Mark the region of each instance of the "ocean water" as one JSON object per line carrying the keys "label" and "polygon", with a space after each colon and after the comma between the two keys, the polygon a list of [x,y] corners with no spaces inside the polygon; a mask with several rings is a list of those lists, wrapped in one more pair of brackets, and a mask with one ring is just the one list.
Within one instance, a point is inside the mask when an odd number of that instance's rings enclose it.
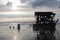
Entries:
{"label": "ocean water", "polygon": [[[36,36],[36,33],[33,32],[32,25],[25,24],[21,24],[20,29],[19,31],[17,28],[17,24],[19,23],[7,23],[4,25],[5,24],[1,25],[0,26],[0,40],[35,40]],[[10,27],[11,25],[11,29]],[[16,28],[13,28],[14,27]]]}

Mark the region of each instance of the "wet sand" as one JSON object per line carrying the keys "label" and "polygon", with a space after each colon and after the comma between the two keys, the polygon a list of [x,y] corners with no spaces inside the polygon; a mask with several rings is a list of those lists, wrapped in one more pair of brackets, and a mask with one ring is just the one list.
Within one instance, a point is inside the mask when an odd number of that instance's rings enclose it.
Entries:
{"label": "wet sand", "polygon": [[[4,26],[0,26],[0,40],[36,40],[37,38],[37,33],[33,31],[33,26],[31,25],[22,25],[20,26],[20,30],[17,29],[17,25],[13,26],[15,27],[14,29],[12,24],[11,28],[7,25]],[[57,24],[56,26],[56,30],[54,34],[55,36],[55,40],[60,40],[60,25]]]}

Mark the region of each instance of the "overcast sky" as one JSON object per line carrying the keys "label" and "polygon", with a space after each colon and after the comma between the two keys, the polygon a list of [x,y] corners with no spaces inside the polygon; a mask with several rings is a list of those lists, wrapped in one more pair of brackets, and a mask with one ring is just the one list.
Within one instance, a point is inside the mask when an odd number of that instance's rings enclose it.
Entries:
{"label": "overcast sky", "polygon": [[[0,10],[4,10],[5,9],[10,10],[8,9],[12,8],[13,5],[18,7],[19,8],[25,8],[28,9],[26,8],[31,9],[41,9],[39,8],[45,9],[43,8],[51,9],[49,8],[54,9],[60,9],[60,0],[0,0]],[[9,3],[8,4],[8,2],[9,2]]]}
{"label": "overcast sky", "polygon": [[[47,10],[47,11],[54,11],[55,13],[60,13],[60,0],[0,0],[0,18],[1,19],[0,22],[4,21],[5,23],[6,21],[14,21],[14,20],[16,21],[16,20],[19,20],[20,21],[20,19],[19,19],[20,15],[19,15],[20,13],[18,15],[16,15],[18,13],[19,13],[14,11],[14,13],[12,12],[8,12],[7,14],[4,12],[4,14],[2,14],[1,10],[10,10],[13,9],[13,10],[17,10],[18,9],[18,10],[30,10],[30,11],[37,10],[37,11],[40,10],[40,11],[44,11]],[[26,15],[23,16],[24,17],[27,15],[29,17],[31,16],[31,18],[33,19],[32,16],[35,16],[32,14],[32,12],[29,12],[27,11],[27,12],[21,11],[24,12],[24,14],[27,13]],[[60,18],[60,14],[57,14],[57,16]],[[8,13],[10,13],[11,15],[8,15]],[[28,13],[31,13],[28,15]],[[14,16],[12,14],[15,14]],[[11,19],[11,18],[14,18],[14,19]],[[18,18],[16,19],[16,17]],[[29,20],[31,20],[30,18]],[[19,11],[19,12],[21,12]],[[29,15],[31,15],[29,16]],[[7,18],[5,19],[5,18]],[[28,19],[26,18],[28,20]],[[17,8],[17,9],[16,8]],[[16,13],[16,14],[15,13]],[[5,14],[6,14],[6,15]],[[22,15],[21,15],[22,16]],[[10,19],[9,18],[10,18]],[[23,20],[23,19],[22,20]]]}

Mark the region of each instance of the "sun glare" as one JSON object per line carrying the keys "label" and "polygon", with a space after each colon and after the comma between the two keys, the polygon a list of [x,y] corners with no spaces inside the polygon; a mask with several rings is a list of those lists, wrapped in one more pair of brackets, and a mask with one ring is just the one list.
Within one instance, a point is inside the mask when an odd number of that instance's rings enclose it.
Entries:
{"label": "sun glare", "polygon": [[14,10],[18,9],[17,8],[17,5],[13,4],[12,5],[11,9]]}
{"label": "sun glare", "polygon": [[12,10],[16,10],[18,5],[20,4],[19,1],[20,0],[10,0],[8,1],[12,2],[11,10],[12,8]]}
{"label": "sun glare", "polygon": [[[20,1],[22,0],[10,0],[8,1],[12,3],[11,9],[13,10],[22,9],[22,6],[25,6],[27,4],[22,4]],[[21,7],[20,8],[20,6],[21,6]]]}

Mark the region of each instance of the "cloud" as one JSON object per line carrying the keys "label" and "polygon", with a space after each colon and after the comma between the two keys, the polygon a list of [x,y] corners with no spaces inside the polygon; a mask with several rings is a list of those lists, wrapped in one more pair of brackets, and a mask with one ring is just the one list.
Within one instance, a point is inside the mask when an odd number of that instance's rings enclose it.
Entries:
{"label": "cloud", "polygon": [[[59,0],[20,0],[20,4],[17,6],[18,8],[34,8],[35,9],[35,8],[38,8],[38,9],[42,7],[43,8],[47,7],[47,8],[60,8],[60,1]],[[0,5],[0,10],[4,10],[5,9],[6,10],[6,9],[10,9],[12,5],[12,3],[7,1],[7,0],[5,0],[5,2],[4,2],[4,0],[1,0],[0,4],[1,4],[2,1],[2,4],[6,2],[6,4],[5,5]],[[8,7],[9,5],[10,7]],[[20,4],[22,4],[20,5]]]}
{"label": "cloud", "polygon": [[8,0],[0,0],[0,5],[5,5],[6,4]]}
{"label": "cloud", "polygon": [[32,2],[32,6],[34,7],[43,6],[54,7],[57,5],[57,1],[55,0],[34,0],[36,1]]}
{"label": "cloud", "polygon": [[21,3],[26,3],[28,1],[26,0],[21,0]]}
{"label": "cloud", "polygon": [[21,0],[22,3],[27,3],[28,5],[27,6],[31,5],[31,6],[35,8],[35,7],[39,7],[43,6],[52,7],[54,8],[59,6],[58,3],[60,3],[60,2],[59,2],[56,0]]}
{"label": "cloud", "polygon": [[58,1],[58,8],[60,8],[60,1]]}

